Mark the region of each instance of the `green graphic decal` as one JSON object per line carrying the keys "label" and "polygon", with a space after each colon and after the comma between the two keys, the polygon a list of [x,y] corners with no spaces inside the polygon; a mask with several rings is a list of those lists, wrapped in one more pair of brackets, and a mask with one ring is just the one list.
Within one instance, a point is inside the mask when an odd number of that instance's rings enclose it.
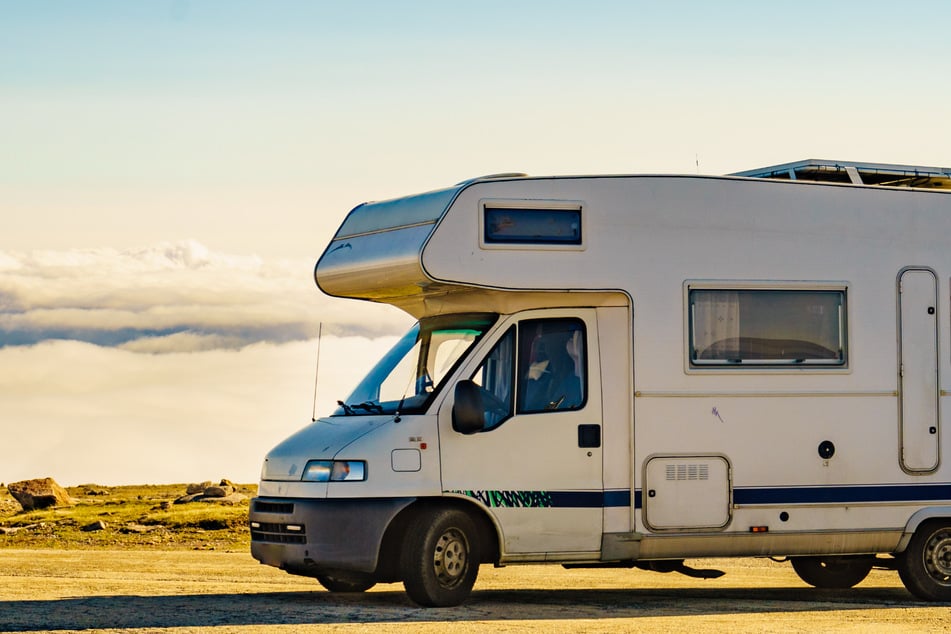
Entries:
{"label": "green graphic decal", "polygon": [[512,508],[552,508],[552,501],[550,493],[546,491],[501,491],[491,490],[487,491],[459,490],[450,492],[464,495],[478,500],[489,507]]}

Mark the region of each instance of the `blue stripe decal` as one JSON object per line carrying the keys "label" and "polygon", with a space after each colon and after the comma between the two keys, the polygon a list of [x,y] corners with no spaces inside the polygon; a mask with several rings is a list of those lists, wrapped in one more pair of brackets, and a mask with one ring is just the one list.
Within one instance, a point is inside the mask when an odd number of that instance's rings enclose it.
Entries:
{"label": "blue stripe decal", "polygon": [[[733,490],[733,504],[744,505],[889,503],[926,502],[942,502],[951,504],[951,484],[890,484],[882,485],[772,487],[740,487]],[[639,490],[632,491],[624,489],[602,491],[533,491],[467,490],[449,491],[475,499],[490,507],[519,508],[607,508],[630,507],[633,499],[634,509],[643,509],[643,492]]]}
{"label": "blue stripe decal", "polygon": [[556,508],[600,508],[604,506],[604,496],[602,492],[582,492],[560,491],[551,491],[549,493],[551,500],[551,507]]}
{"label": "blue stripe decal", "polygon": [[604,507],[629,507],[631,504],[631,490],[608,490],[604,492]]}
{"label": "blue stripe decal", "polygon": [[733,490],[733,500],[735,504],[800,504],[894,502],[915,502],[951,501],[951,484],[939,484],[937,485],[885,485],[851,486],[798,487],[752,488],[738,488]]}
{"label": "blue stripe decal", "polygon": [[586,508],[629,507],[631,502],[631,490],[583,491],[556,491],[494,490],[456,490],[448,492],[464,495],[477,500],[489,507],[502,508]]}

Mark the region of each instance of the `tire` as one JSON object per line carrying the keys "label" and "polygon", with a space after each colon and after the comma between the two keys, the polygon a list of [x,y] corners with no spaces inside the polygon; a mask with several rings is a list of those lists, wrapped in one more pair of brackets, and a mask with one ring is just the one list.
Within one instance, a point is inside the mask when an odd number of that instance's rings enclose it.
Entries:
{"label": "tire", "polygon": [[846,589],[855,586],[867,577],[874,564],[874,556],[832,556],[824,557],[791,557],[792,566],[799,577],[805,582],[817,588],[828,589]]}
{"label": "tire", "polygon": [[317,581],[327,590],[334,593],[356,593],[363,592],[373,587],[376,583],[374,579],[368,575],[362,575],[358,573],[333,575],[321,574],[316,576]]}
{"label": "tire", "polygon": [[406,592],[413,601],[420,605],[428,607],[447,607],[459,605],[468,597],[478,574],[479,556],[477,533],[474,522],[465,512],[454,509],[439,509],[422,513],[410,523],[401,557],[400,566]]}
{"label": "tire", "polygon": [[951,601],[951,520],[944,519],[925,522],[915,532],[906,550],[897,557],[897,566],[900,577],[906,588],[917,598],[928,601]]}

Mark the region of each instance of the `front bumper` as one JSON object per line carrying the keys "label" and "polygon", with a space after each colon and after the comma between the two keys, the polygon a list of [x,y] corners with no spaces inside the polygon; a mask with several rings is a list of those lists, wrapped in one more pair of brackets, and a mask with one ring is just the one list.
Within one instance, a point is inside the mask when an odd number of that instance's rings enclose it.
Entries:
{"label": "front bumper", "polygon": [[293,574],[312,576],[323,572],[348,571],[371,573],[376,570],[383,536],[392,519],[404,508],[413,502],[416,498],[364,499],[312,499],[257,497],[252,500],[249,515],[251,530],[251,555],[263,564],[274,566]]}

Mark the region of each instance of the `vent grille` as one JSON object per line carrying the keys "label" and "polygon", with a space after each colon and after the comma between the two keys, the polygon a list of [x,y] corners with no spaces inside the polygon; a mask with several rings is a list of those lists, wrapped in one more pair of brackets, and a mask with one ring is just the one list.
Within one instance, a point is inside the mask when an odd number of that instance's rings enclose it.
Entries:
{"label": "vent grille", "polygon": [[305,526],[300,524],[259,523],[255,522],[256,526],[252,525],[251,530],[251,540],[255,542],[261,542],[291,544],[305,544],[307,540]]}
{"label": "vent grille", "polygon": [[294,511],[294,503],[282,503],[263,501],[259,500],[254,502],[254,506],[253,510],[256,512],[278,514],[292,514]]}
{"label": "vent grille", "polygon": [[667,464],[665,473],[667,481],[697,481],[709,479],[709,465],[706,463],[696,463],[692,464],[686,463],[679,463],[677,464]]}

